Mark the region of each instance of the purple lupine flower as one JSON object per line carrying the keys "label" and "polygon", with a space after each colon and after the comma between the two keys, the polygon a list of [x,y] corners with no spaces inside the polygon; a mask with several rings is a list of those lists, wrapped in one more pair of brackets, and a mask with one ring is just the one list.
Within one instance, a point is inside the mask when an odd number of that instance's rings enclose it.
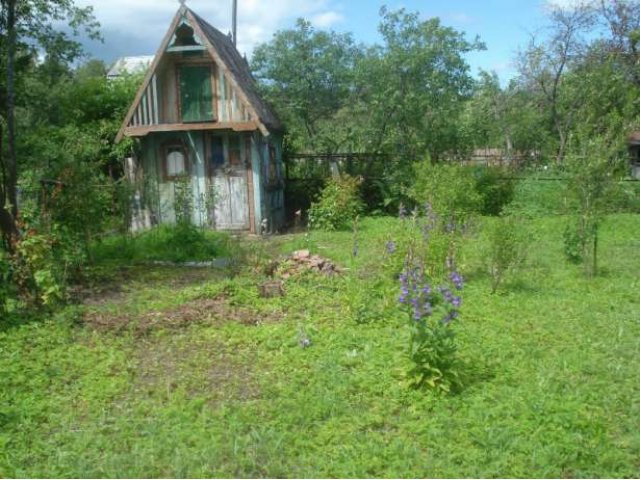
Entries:
{"label": "purple lupine flower", "polygon": [[462,298],[460,297],[454,297],[451,303],[454,308],[460,308],[462,304]]}
{"label": "purple lupine flower", "polygon": [[450,278],[455,287],[459,291],[463,289],[464,285],[464,280],[462,276],[457,272],[455,272],[455,271],[451,273]]}
{"label": "purple lupine flower", "polygon": [[408,277],[405,273],[401,273],[403,274],[400,274],[399,278],[401,285],[401,294],[399,298],[399,302],[402,304],[406,304],[409,297],[410,292],[409,291],[408,281]]}
{"label": "purple lupine flower", "polygon": [[453,310],[442,320],[443,324],[447,325],[451,323],[454,320],[458,318],[459,314],[456,310]]}
{"label": "purple lupine flower", "polygon": [[397,252],[397,244],[393,241],[388,241],[386,245],[386,249],[387,253],[391,255]]}
{"label": "purple lupine flower", "polygon": [[426,223],[422,225],[422,232],[423,238],[427,241],[429,241],[430,236],[432,229],[433,231],[433,227],[431,224],[427,223]]}
{"label": "purple lupine flower", "polygon": [[404,205],[404,204],[401,203],[399,207],[399,218],[403,220],[406,219],[407,215],[407,211]]}
{"label": "purple lupine flower", "polygon": [[454,299],[454,298],[453,294],[449,288],[445,287],[440,287],[440,292],[448,303],[452,303]]}

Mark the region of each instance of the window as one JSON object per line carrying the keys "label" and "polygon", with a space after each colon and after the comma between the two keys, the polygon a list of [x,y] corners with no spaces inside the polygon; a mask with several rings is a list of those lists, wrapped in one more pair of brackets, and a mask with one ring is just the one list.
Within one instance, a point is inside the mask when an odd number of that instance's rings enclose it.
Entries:
{"label": "window", "polygon": [[223,137],[213,136],[211,139],[211,166],[214,170],[221,167],[225,164],[224,152],[224,148]]}
{"label": "window", "polygon": [[195,46],[200,44],[195,40],[194,31],[189,25],[183,24],[175,31],[175,41],[173,46]]}
{"label": "window", "polygon": [[179,71],[180,99],[180,106],[182,121],[185,123],[194,122],[214,121],[211,70],[210,66],[182,66]]}
{"label": "window", "polygon": [[277,165],[277,157],[276,150],[274,146],[269,146],[269,183],[273,183],[277,182],[278,178]]}
{"label": "window", "polygon": [[241,155],[241,142],[239,136],[229,136],[229,162],[230,166],[242,166]]}
{"label": "window", "polygon": [[165,178],[168,180],[173,180],[181,176],[189,174],[188,165],[188,159],[187,150],[184,144],[178,142],[174,142],[166,145],[164,149],[164,168]]}

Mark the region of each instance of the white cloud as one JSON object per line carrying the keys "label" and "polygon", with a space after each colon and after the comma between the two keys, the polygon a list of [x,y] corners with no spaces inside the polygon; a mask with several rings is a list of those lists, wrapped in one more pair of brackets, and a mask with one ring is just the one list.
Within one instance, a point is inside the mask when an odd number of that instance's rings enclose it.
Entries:
{"label": "white cloud", "polygon": [[[167,29],[173,16],[179,7],[178,0],[75,0],[78,6],[93,6],[96,17],[100,21],[105,39],[105,45],[87,45],[89,51],[101,57],[111,59],[119,55],[154,53]],[[344,20],[339,10],[341,0],[238,0],[238,46],[240,51],[249,54],[258,43],[268,41],[275,32],[290,25],[298,17],[308,18],[317,28],[325,28]],[[187,5],[210,23],[225,33],[231,29],[231,0],[188,0]]]}
{"label": "white cloud", "polygon": [[556,8],[560,8],[570,10],[575,9],[582,6],[595,4],[594,0],[546,0],[543,4],[543,10],[547,11],[552,10]]}
{"label": "white cloud", "polygon": [[328,28],[336,24],[344,21],[345,17],[341,14],[335,11],[329,11],[312,16],[311,19],[312,24],[318,28]]}

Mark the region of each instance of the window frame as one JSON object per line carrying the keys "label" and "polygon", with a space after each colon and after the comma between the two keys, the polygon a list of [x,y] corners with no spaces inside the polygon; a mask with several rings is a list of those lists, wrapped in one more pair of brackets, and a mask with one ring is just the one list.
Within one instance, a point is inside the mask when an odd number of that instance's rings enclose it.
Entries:
{"label": "window frame", "polygon": [[[165,181],[175,181],[183,176],[191,176],[191,165],[188,145],[181,139],[172,139],[163,143],[161,149],[161,156],[163,177]],[[169,175],[168,161],[169,154],[171,149],[180,149],[184,156],[184,173],[177,175]]]}

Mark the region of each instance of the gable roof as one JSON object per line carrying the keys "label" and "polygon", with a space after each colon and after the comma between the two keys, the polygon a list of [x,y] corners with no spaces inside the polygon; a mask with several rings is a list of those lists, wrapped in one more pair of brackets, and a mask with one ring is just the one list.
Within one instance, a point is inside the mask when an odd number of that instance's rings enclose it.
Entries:
{"label": "gable roof", "polygon": [[229,36],[224,34],[203,19],[191,10],[189,10],[199,25],[207,40],[219,54],[221,62],[227,69],[238,84],[239,89],[246,95],[249,102],[254,108],[262,123],[274,130],[282,130],[282,124],[277,116],[270,107],[257,92],[255,79],[252,75],[247,61],[240,54]]}
{"label": "gable roof", "polygon": [[197,35],[202,39],[209,54],[216,63],[226,72],[231,85],[235,87],[240,98],[245,102],[248,109],[257,120],[258,127],[265,136],[269,135],[271,131],[282,131],[283,125],[270,107],[257,92],[256,84],[247,62],[240,54],[230,38],[211,25],[183,4],[175,15],[170,27],[161,44],[142,83],[116,138],[116,143],[122,139],[131,120],[154,76],[160,62],[166,51],[175,32],[182,20],[186,19]]}

